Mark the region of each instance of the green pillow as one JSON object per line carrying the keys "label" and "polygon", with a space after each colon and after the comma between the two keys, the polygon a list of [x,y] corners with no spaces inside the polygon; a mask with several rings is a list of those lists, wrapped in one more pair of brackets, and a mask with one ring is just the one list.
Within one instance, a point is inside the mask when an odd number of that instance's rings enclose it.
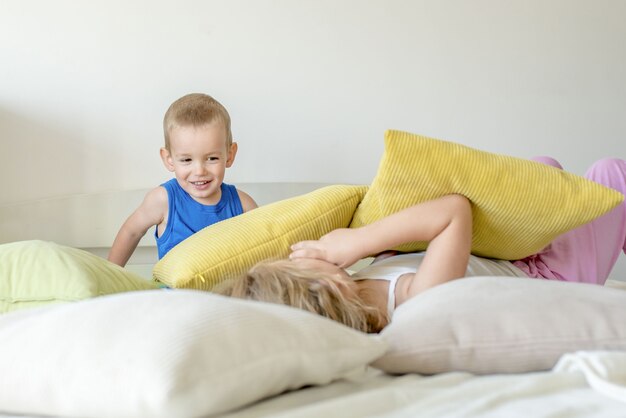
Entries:
{"label": "green pillow", "polygon": [[76,301],[97,296],[128,291],[153,289],[158,288],[157,284],[93,254],[86,251],[39,240],[16,242],[0,245],[0,313],[51,304]]}

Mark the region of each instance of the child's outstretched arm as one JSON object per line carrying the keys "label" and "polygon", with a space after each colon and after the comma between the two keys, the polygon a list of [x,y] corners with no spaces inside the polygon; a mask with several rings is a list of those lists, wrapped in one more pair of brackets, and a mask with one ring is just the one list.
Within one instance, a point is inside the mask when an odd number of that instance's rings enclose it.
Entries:
{"label": "child's outstretched arm", "polygon": [[110,251],[108,255],[108,260],[123,267],[128,261],[135,250],[140,240],[151,226],[162,224],[166,215],[168,206],[167,192],[164,188],[159,186],[147,193],[144,199],[138,208],[129,216],[120,229],[113,243]]}
{"label": "child's outstretched arm", "polygon": [[337,229],[323,236],[320,240],[299,242],[292,246],[291,258],[315,258],[325,260],[341,267],[346,267],[366,256],[378,253],[404,243],[415,241],[428,241],[429,245],[424,259],[409,289],[410,296],[424,289],[463,276],[466,271],[471,245],[472,216],[470,201],[461,195],[448,195],[443,197],[412,206],[363,227],[354,229]]}
{"label": "child's outstretched arm", "polygon": [[[407,299],[427,289],[454,279],[464,277],[466,272],[471,250],[472,234],[472,216],[471,203],[464,197],[457,195],[455,200],[439,220],[440,224],[430,232],[435,234],[429,241],[425,256],[420,266],[408,287],[406,294]],[[398,300],[398,304],[403,301]]]}

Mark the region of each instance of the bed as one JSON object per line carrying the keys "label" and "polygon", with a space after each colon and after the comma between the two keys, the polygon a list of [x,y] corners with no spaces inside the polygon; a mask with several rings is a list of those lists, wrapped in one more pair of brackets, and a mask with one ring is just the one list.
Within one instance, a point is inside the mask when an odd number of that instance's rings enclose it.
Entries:
{"label": "bed", "polygon": [[[500,334],[499,343],[514,341],[516,347],[488,347],[495,341],[469,341],[475,337],[459,331],[478,321],[488,322],[488,316],[463,320],[459,318],[479,309],[469,306],[469,312],[447,312],[461,323],[451,336],[427,334],[446,327],[427,317],[417,324],[422,338],[457,339],[446,343],[456,346],[443,358],[428,358],[428,367],[418,372],[397,370],[404,360],[380,363],[381,354],[391,349],[384,336],[369,336],[294,309],[249,302],[258,310],[248,316],[247,305],[235,307],[217,296],[191,290],[123,292],[73,303],[27,309],[0,316],[0,334],[3,338],[0,383],[0,410],[4,416],[131,416],[328,417],[366,416],[481,417],[527,416],[540,417],[624,417],[626,402],[626,283],[611,279],[606,287],[584,287],[584,293],[602,290],[586,301],[577,287],[566,300],[558,285],[536,304],[575,310],[558,318],[555,324],[539,325],[542,316],[525,320],[534,324],[515,336],[498,327],[516,328],[506,321],[490,324]],[[145,191],[130,192],[74,196],[2,207],[2,235],[4,242],[37,237],[104,255],[119,224]],[[241,186],[255,195],[262,205],[319,189],[322,184],[256,184]],[[168,297],[168,292],[180,294],[190,316],[182,317],[164,313],[163,303],[144,303],[161,308],[132,317],[144,297]],[[188,298],[197,295],[218,298],[223,310],[204,312],[205,322],[189,317],[198,314]],[[136,258],[128,268],[143,275],[154,262],[152,236],[141,242],[147,258]],[[530,303],[520,294],[501,298],[509,321],[518,321],[523,310],[510,302]],[[74,229],[62,224],[45,230],[51,219],[70,212],[80,225],[97,224],[97,228]],[[572,350],[553,341],[547,346],[542,328],[559,327],[577,335],[547,333],[568,341]],[[493,286],[494,278],[478,277],[472,286]],[[239,325],[239,334],[218,327],[228,320]],[[213,368],[229,360],[232,376]],[[202,363],[198,350],[211,353],[212,362]],[[143,342],[131,342],[138,329],[144,329]],[[213,334],[197,334],[199,325],[212,329]],[[202,370],[206,375],[189,377],[191,368]],[[293,347],[289,353],[276,354],[278,347]],[[255,369],[251,363],[264,359],[269,362]],[[29,223],[18,235],[13,225]],[[399,316],[423,314],[399,310]],[[520,279],[526,285],[539,283],[533,280]],[[517,291],[529,294],[534,291],[520,287]],[[449,290],[467,295],[468,289]],[[471,353],[461,354],[464,343]],[[614,307],[606,310],[607,299]],[[145,360],[140,368],[136,358]],[[293,333],[296,324],[302,333]],[[91,214],[81,221],[81,213]],[[135,324],[124,332],[128,322]],[[438,304],[437,298],[425,303]]]}
{"label": "bed", "polygon": [[[143,197],[145,190],[72,196],[0,207],[0,269],[2,273],[4,313],[0,315],[0,416],[135,417],[513,417],[624,417],[626,408],[626,281],[612,279],[604,286],[509,277],[480,276],[453,281],[424,292],[397,308],[390,324],[379,334],[364,334],[322,317],[289,307],[223,297],[208,291],[215,280],[268,254],[284,255],[290,242],[354,222],[355,210],[363,210],[365,197],[378,187],[376,180],[369,186],[306,184],[239,184],[262,205],[257,210],[215,225],[178,245],[157,264],[152,236],[145,237],[127,269],[119,269],[102,260],[120,224]],[[542,172],[541,189],[547,189],[550,179],[587,184],[531,164],[527,170]],[[584,189],[581,203],[593,201]],[[376,202],[397,196],[376,195]],[[365,260],[350,268],[357,269],[369,261]],[[176,289],[161,289],[159,283]],[[502,241],[494,249],[503,251]]]}

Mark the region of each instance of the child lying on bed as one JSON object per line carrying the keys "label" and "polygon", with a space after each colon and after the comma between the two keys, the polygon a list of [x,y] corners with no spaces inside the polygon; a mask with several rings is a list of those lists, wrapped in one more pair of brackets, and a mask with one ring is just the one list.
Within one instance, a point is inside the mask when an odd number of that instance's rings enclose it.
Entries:
{"label": "child lying on bed", "polygon": [[165,146],[159,150],[166,169],[175,174],[175,178],[151,190],[140,205],[123,224],[115,239],[107,259],[121,266],[126,264],[141,239],[150,227],[156,226],[155,233],[159,259],[178,243],[201,229],[219,221],[241,214],[257,207],[255,201],[247,194],[231,185],[223,183],[225,170],[232,166],[237,152],[237,144],[232,139],[230,116],[221,104],[208,95],[195,93],[184,96],[172,103],[164,117]]}
{"label": "child lying on bed", "polygon": [[[626,203],[622,203],[610,212],[595,220],[560,236],[538,254],[513,262],[482,259],[470,255],[472,223],[471,205],[465,197],[458,195],[449,195],[413,206],[357,229],[337,229],[314,241],[305,241],[294,244],[289,260],[260,262],[242,277],[222,284],[214,291],[230,296],[289,305],[319,314],[366,332],[378,332],[389,322],[395,308],[418,293],[445,282],[470,275],[505,275],[604,284],[621,251],[626,252]],[[585,177],[626,194],[626,161],[617,159],[605,159],[595,163],[587,172]],[[426,252],[391,256],[385,250],[410,241],[429,241]],[[371,265],[351,276],[343,270],[364,256],[382,253]],[[562,168],[555,160],[543,157],[535,160]]]}

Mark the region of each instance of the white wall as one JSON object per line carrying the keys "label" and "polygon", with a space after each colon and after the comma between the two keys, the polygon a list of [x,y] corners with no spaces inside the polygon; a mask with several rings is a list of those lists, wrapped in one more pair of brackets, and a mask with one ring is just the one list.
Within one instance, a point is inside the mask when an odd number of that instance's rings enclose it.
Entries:
{"label": "white wall", "polygon": [[298,181],[368,184],[374,176],[383,147],[384,129],[396,128],[460,142],[474,147],[522,157],[544,154],[556,156],[566,167],[580,175],[593,160],[608,155],[626,157],[626,24],[626,0],[322,0],[140,1],[0,0],[0,204],[71,194],[151,187],[169,178],[157,155],[162,142],[161,119],[171,101],[193,90],[211,93],[230,110],[240,150],[235,166],[226,174],[229,182]]}

